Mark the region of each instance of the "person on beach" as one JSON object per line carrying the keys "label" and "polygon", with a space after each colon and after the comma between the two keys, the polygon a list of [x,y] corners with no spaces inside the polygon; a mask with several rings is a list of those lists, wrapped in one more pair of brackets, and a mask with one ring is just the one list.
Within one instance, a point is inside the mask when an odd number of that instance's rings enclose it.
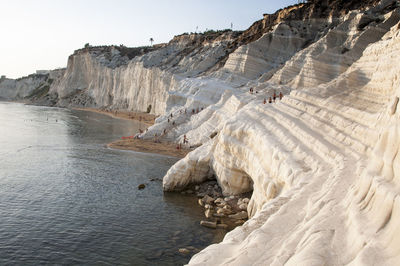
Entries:
{"label": "person on beach", "polygon": [[268,102],[271,103],[272,103],[272,100],[270,96]]}
{"label": "person on beach", "polygon": [[183,143],[186,144],[188,143],[188,137],[187,139],[186,135],[184,135]]}
{"label": "person on beach", "polygon": [[282,92],[280,92],[279,95],[280,100],[282,100],[283,96]]}
{"label": "person on beach", "polygon": [[264,98],[263,103],[264,104],[266,104],[266,98]]}
{"label": "person on beach", "polygon": [[159,138],[158,140],[158,135],[156,132],[154,135],[154,142],[156,143],[160,143]]}
{"label": "person on beach", "polygon": [[276,93],[274,89],[273,98],[274,103],[276,100]]}

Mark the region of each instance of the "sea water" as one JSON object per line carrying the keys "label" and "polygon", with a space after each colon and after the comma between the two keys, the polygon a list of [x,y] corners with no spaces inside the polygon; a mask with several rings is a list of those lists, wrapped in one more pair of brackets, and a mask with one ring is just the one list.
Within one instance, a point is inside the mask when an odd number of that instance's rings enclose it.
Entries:
{"label": "sea water", "polygon": [[[58,108],[31,106],[18,103],[0,102],[0,265],[52,265],[56,264],[71,265],[81,264],[88,265],[178,265],[187,263],[191,256],[206,246],[222,239],[224,232],[200,227],[199,222],[203,217],[202,209],[197,204],[195,198],[177,193],[162,193],[162,178],[171,165],[177,162],[176,158],[159,155],[108,149],[105,144],[121,137],[131,135],[146,126],[138,122],[112,118],[102,114]],[[179,248],[189,248],[190,254],[182,254],[178,252]],[[138,190],[138,184],[146,184],[146,189]]]}

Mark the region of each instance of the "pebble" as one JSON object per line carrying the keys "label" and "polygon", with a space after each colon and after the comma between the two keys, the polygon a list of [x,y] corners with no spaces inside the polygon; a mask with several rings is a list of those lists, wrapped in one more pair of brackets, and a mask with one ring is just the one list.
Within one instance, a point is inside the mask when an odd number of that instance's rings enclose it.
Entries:
{"label": "pebble", "polygon": [[218,198],[213,202],[217,204],[220,203],[225,203],[224,199],[220,198]]}
{"label": "pebble", "polygon": [[204,201],[203,203],[202,199],[198,199],[198,203],[200,206],[204,206]]}
{"label": "pebble", "polygon": [[211,197],[207,195],[205,195],[202,199],[203,202],[207,204],[210,204],[214,202],[214,198]]}
{"label": "pebble", "polygon": [[232,214],[232,211],[228,209],[221,208],[216,212],[220,214],[228,215]]}
{"label": "pebble", "polygon": [[207,218],[211,218],[212,216],[212,210],[208,209],[205,211],[205,217]]}
{"label": "pebble", "polygon": [[238,208],[242,210],[247,210],[247,206],[249,206],[245,203],[243,203],[239,205]]}
{"label": "pebble", "polygon": [[139,186],[138,184],[138,189],[141,190],[145,188],[145,184],[140,184]]}
{"label": "pebble", "polygon": [[200,186],[196,185],[195,187],[195,191],[198,191],[200,188]]}
{"label": "pebble", "polygon": [[202,225],[202,226],[214,229],[216,229],[217,224],[216,222],[204,221],[202,221],[204,220],[200,221],[200,225]]}

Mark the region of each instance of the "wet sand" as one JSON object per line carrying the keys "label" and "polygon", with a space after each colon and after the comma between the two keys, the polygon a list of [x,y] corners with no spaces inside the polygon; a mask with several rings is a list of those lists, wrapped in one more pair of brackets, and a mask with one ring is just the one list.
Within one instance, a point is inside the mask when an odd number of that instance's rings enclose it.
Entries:
{"label": "wet sand", "polygon": [[91,108],[75,108],[73,109],[78,110],[89,111],[99,113],[111,116],[111,117],[116,118],[131,120],[135,120],[143,123],[149,126],[153,125],[155,121],[156,116],[151,114],[128,111],[118,111],[101,109]]}
{"label": "wet sand", "polygon": [[111,143],[107,144],[107,147],[116,149],[129,150],[137,151],[139,152],[154,153],[182,158],[186,156],[192,149],[177,149],[177,144],[173,143],[165,142],[157,143],[152,140],[134,139],[130,139],[126,140],[118,140]]}

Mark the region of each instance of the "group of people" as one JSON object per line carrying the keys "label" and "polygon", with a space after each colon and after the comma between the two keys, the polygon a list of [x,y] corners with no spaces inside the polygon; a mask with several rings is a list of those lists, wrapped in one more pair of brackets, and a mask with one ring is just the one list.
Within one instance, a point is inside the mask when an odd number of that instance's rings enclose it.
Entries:
{"label": "group of people", "polygon": [[[268,99],[268,103],[276,102],[277,97],[279,97],[280,101],[283,97],[283,96],[282,92],[279,92],[279,95],[277,95],[275,90],[274,90],[272,98],[271,95]],[[249,89],[250,94],[253,94],[254,90],[251,86]],[[265,104],[267,103],[267,99],[265,97],[263,103]],[[255,91],[255,93],[258,93],[258,91]]]}
{"label": "group of people", "polygon": [[[190,143],[188,141],[188,139],[186,135],[185,136],[184,134],[183,141],[183,145]],[[179,143],[176,148],[177,148],[177,150],[183,149],[182,148],[182,143]]]}
{"label": "group of people", "polygon": [[[269,97],[268,102],[269,103],[275,102],[273,103],[275,103],[278,96],[277,97],[275,90],[272,97]],[[282,100],[283,96],[282,92],[280,92],[279,95],[279,99]],[[265,97],[263,103],[265,104],[267,103],[267,99]]]}
{"label": "group of people", "polygon": [[[251,95],[254,91],[255,90],[251,87],[249,90],[249,91]],[[258,93],[258,91],[255,91],[255,93]]]}

